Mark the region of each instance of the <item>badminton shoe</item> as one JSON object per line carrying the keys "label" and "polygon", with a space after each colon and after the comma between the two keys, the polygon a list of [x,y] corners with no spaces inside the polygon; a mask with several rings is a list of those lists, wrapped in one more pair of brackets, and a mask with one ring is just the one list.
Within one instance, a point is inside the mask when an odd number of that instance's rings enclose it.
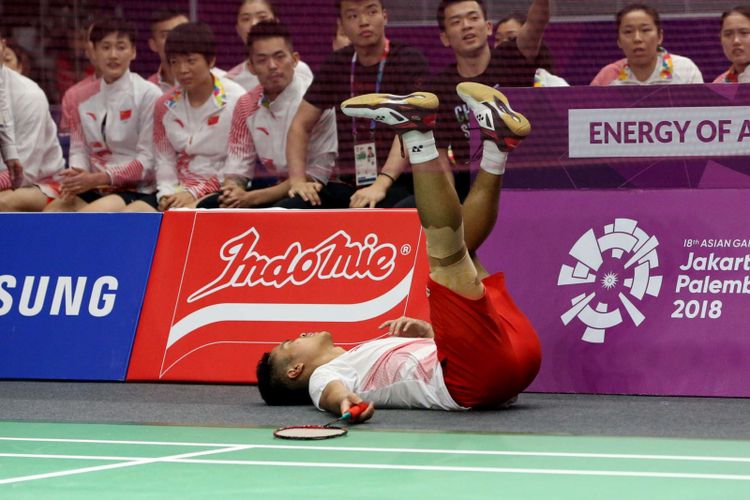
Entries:
{"label": "badminton shoe", "polygon": [[457,85],[456,90],[458,95],[470,108],[475,116],[480,127],[483,140],[494,142],[501,151],[509,152],[515,149],[521,140],[531,132],[531,126],[528,120],[522,115],[512,110],[505,95],[493,88],[482,84],[471,82],[464,82]]}
{"label": "badminton shoe", "polygon": [[400,134],[413,130],[425,132],[433,129],[439,103],[438,98],[434,94],[423,92],[418,92],[403,96],[384,94],[367,94],[354,97],[344,101],[341,105],[342,112],[350,117],[371,119],[389,126]]}

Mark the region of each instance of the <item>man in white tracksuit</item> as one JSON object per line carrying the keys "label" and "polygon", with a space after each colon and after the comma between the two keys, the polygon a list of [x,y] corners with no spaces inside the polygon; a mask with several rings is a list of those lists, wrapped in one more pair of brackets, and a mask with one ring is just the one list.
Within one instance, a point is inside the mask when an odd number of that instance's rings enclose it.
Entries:
{"label": "man in white tracksuit", "polygon": [[[276,21],[261,21],[248,35],[249,65],[258,77],[261,85],[243,96],[235,109],[230,136],[224,188],[219,201],[221,208],[254,208],[267,207],[288,197],[289,185],[287,171],[286,146],[289,127],[310,82],[298,71],[299,55],[293,49],[289,32],[286,26]],[[334,169],[338,143],[333,110],[327,110],[313,129],[307,155],[308,163],[307,170],[310,176],[325,184],[330,178]],[[265,170],[262,174],[255,171],[256,158]]]}

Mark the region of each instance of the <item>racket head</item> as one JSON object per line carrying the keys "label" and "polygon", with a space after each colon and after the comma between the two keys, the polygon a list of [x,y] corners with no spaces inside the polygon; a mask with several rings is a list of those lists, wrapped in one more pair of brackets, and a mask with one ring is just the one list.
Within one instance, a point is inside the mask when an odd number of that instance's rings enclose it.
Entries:
{"label": "racket head", "polygon": [[289,426],[276,429],[273,434],[276,438],[291,440],[321,440],[339,437],[346,435],[348,431],[344,428],[335,426],[311,425],[304,425],[302,426]]}

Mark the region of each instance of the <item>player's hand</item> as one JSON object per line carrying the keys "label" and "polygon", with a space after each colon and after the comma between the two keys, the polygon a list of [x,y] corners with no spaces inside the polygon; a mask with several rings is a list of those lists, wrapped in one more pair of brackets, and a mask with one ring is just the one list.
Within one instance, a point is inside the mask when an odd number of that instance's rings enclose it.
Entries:
{"label": "player's hand", "polygon": [[252,206],[243,204],[244,198],[247,193],[243,188],[236,184],[227,184],[222,188],[222,192],[219,198],[220,208],[234,208],[247,207]]}
{"label": "player's hand", "polygon": [[374,184],[358,190],[350,197],[350,208],[362,208],[366,207],[373,208],[386,197],[386,190],[382,187],[376,184]]}
{"label": "player's hand", "polygon": [[[349,393],[340,403],[340,407],[341,415],[345,414],[351,406],[365,402],[360,397],[353,393]],[[371,418],[374,414],[375,409],[373,403],[369,402],[366,409],[357,416],[353,415],[349,422],[352,423],[361,423]]]}
{"label": "player's hand", "polygon": [[291,186],[288,192],[289,197],[300,196],[304,201],[309,202],[312,206],[317,206],[321,205],[319,193],[323,186],[321,183],[314,181],[296,180],[291,182]]}
{"label": "player's hand", "polygon": [[24,180],[24,176],[23,167],[21,163],[18,159],[6,160],[5,162],[11,181],[11,189],[16,190],[14,189],[20,188]]}
{"label": "player's hand", "polygon": [[176,208],[186,208],[193,207],[196,201],[195,197],[191,193],[186,191],[182,191],[171,195],[171,202],[168,207],[169,209]]}
{"label": "player's hand", "polygon": [[430,323],[416,319],[403,316],[402,317],[384,322],[379,328],[388,328],[388,335],[393,336],[413,338],[434,338],[434,332]]}
{"label": "player's hand", "polygon": [[69,198],[93,189],[100,185],[99,175],[81,170],[80,168],[71,167],[60,172],[59,174],[62,179],[61,184],[61,193],[63,198]]}

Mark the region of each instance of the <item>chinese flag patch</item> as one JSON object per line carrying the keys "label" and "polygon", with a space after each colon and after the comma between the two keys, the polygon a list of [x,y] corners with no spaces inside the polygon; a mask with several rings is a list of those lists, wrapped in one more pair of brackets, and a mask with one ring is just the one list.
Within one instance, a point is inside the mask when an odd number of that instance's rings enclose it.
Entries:
{"label": "chinese flag patch", "polygon": [[132,109],[129,109],[125,110],[121,110],[120,113],[120,120],[123,121],[130,119],[132,115]]}
{"label": "chinese flag patch", "polygon": [[209,117],[207,122],[209,126],[214,125],[219,122],[219,116],[212,116],[210,117]]}

